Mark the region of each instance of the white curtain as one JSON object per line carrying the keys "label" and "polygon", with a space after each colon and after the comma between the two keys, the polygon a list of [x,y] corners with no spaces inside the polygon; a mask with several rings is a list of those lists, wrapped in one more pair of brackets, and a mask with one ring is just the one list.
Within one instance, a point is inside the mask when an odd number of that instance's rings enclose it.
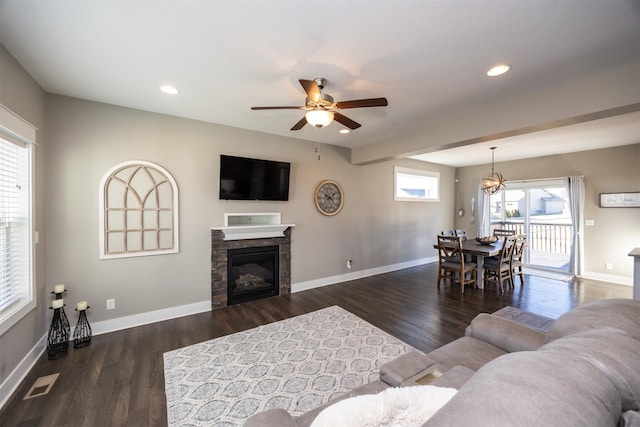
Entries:
{"label": "white curtain", "polygon": [[478,187],[478,211],[476,215],[477,219],[477,236],[480,237],[488,236],[490,233],[490,196],[487,196],[482,190],[482,186],[481,183]]}
{"label": "white curtain", "polygon": [[567,189],[573,227],[572,241],[569,268],[569,272],[575,276],[582,276],[584,267],[584,237],[583,233],[584,225],[584,210],[585,188],[583,176],[571,176],[567,178]]}

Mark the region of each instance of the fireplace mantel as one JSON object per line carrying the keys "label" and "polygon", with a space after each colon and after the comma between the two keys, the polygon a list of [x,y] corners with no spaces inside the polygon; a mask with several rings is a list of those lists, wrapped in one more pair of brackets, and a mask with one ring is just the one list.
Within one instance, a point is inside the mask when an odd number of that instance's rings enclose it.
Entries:
{"label": "fireplace mantel", "polygon": [[211,227],[212,230],[220,230],[224,235],[224,240],[238,240],[283,237],[286,229],[296,226],[293,224],[281,224],[281,218],[280,213],[225,213],[224,227]]}

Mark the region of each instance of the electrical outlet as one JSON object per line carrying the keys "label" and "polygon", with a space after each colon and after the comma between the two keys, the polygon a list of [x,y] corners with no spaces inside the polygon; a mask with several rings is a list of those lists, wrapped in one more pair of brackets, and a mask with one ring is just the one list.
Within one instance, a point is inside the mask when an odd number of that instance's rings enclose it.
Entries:
{"label": "electrical outlet", "polygon": [[106,302],[106,310],[114,310],[115,308],[115,299],[107,299]]}
{"label": "electrical outlet", "polygon": [[613,270],[613,264],[609,262],[608,262],[606,263],[605,264],[605,269],[608,270]]}
{"label": "electrical outlet", "polygon": [[348,260],[346,266],[347,264],[347,269],[351,269],[352,267],[352,260]]}

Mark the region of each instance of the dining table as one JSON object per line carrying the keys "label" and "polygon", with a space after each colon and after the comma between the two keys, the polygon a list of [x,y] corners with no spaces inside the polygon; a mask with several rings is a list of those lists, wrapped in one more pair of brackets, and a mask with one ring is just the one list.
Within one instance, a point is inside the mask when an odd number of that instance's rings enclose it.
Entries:
{"label": "dining table", "polygon": [[[499,238],[495,243],[487,244],[483,244],[474,239],[462,240],[462,253],[468,255],[472,255],[476,257],[477,270],[476,281],[477,288],[483,289],[484,285],[483,279],[484,273],[484,257],[498,256],[503,246],[504,240]],[[439,248],[436,243],[433,248]]]}

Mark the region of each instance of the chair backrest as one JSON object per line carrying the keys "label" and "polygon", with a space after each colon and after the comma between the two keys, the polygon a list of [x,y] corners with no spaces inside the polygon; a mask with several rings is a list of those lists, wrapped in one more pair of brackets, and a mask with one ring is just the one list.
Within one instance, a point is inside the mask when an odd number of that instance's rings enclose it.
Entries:
{"label": "chair backrest", "polygon": [[512,255],[515,248],[516,240],[516,235],[506,236],[504,238],[503,245],[501,251],[499,255],[499,264],[503,264],[509,266],[511,262]]}
{"label": "chair backrest", "polygon": [[445,230],[441,231],[440,235],[447,236],[455,236],[454,230]]}
{"label": "chair backrest", "polygon": [[516,233],[515,230],[501,229],[494,229],[493,234],[494,236],[498,237],[511,236],[515,236]]}
{"label": "chair backrest", "polygon": [[439,255],[440,261],[448,261],[454,258],[464,258],[461,256],[462,248],[462,238],[457,236],[438,235],[437,238]]}
{"label": "chair backrest", "polygon": [[519,234],[521,235],[516,235],[516,240],[515,245],[512,256],[512,261],[517,261],[521,262],[524,254],[524,250],[527,245],[526,238],[527,240],[527,235],[523,234]]}
{"label": "chair backrest", "polygon": [[467,240],[467,234],[466,229],[456,229],[455,232],[455,236],[462,237],[462,240]]}

